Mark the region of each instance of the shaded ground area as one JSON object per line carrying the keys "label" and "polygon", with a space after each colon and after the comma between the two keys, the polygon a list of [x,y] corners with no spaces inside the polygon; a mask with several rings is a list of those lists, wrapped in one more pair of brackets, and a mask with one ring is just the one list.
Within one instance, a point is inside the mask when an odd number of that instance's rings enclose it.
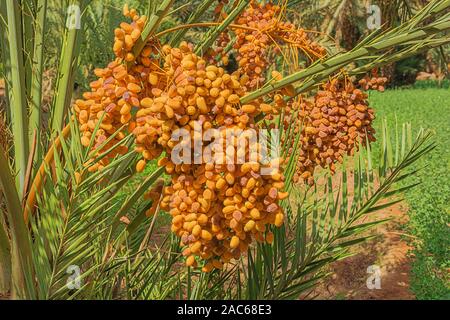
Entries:
{"label": "shaded ground area", "polygon": [[[410,288],[409,276],[410,270],[410,259],[408,255],[410,248],[404,238],[402,227],[407,221],[407,207],[403,204],[397,204],[391,208],[379,213],[373,215],[370,220],[392,218],[393,220],[374,229],[370,234],[379,235],[374,239],[354,249],[355,255],[342,261],[338,261],[331,266],[330,271],[334,273],[327,282],[316,289],[314,293],[318,295],[317,299],[345,299],[366,300],[370,299],[393,300],[399,300],[415,299],[415,296],[411,293]],[[381,273],[381,289],[368,289],[366,283],[371,274],[367,272],[367,268],[374,265],[379,266]]]}

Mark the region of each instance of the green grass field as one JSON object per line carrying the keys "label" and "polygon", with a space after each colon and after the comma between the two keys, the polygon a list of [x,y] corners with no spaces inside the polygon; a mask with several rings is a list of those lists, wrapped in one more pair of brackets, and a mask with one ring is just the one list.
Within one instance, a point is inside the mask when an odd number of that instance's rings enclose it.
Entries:
{"label": "green grass field", "polygon": [[411,289],[419,299],[450,299],[450,294],[448,270],[450,266],[450,235],[449,231],[450,221],[450,89],[429,89],[416,89],[390,90],[383,93],[374,92],[370,93],[370,101],[376,112],[378,129],[382,119],[387,118],[389,124],[411,122],[415,133],[421,128],[433,130],[434,135],[433,139],[437,144],[437,148],[420,160],[417,166],[423,168],[414,179],[422,182],[421,184],[406,194],[410,219],[409,225],[405,227],[406,232],[412,235],[414,240],[413,260],[411,276]]}

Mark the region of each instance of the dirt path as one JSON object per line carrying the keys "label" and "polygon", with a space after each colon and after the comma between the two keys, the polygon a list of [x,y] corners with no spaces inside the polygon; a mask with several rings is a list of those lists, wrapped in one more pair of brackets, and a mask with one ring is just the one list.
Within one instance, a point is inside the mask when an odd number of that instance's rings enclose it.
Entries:
{"label": "dirt path", "polygon": [[[356,255],[333,264],[330,271],[334,273],[326,283],[313,292],[318,295],[317,299],[332,299],[365,300],[375,299],[382,300],[400,300],[415,299],[414,295],[410,292],[409,287],[410,260],[408,253],[410,248],[404,238],[402,227],[408,221],[406,204],[402,203],[374,215],[371,219],[379,219],[392,218],[393,220],[374,229],[370,233],[378,236],[365,244],[355,248]],[[380,282],[380,289],[368,289],[366,282],[370,275],[367,271],[368,267],[374,265],[378,266],[381,273]]]}

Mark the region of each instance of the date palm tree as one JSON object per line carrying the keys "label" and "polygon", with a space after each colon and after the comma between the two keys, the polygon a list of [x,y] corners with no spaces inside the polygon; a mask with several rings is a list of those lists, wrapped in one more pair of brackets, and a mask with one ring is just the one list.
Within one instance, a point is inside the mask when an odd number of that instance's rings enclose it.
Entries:
{"label": "date palm tree", "polygon": [[[138,156],[132,151],[117,157],[100,172],[89,173],[84,165],[92,156],[80,143],[77,123],[71,115],[70,107],[85,25],[82,29],[62,27],[58,67],[48,130],[43,133],[42,94],[42,76],[44,68],[44,45],[49,28],[49,13],[55,2],[44,0],[6,0],[0,2],[0,40],[7,99],[7,123],[12,133],[12,150],[0,150],[0,187],[2,198],[0,221],[0,293],[10,292],[12,298],[41,299],[163,299],[167,298],[210,299],[226,298],[261,299],[295,299],[309,290],[327,275],[326,265],[348,256],[350,247],[367,239],[363,232],[383,221],[360,224],[360,218],[400,200],[379,203],[414,186],[399,188],[396,184],[413,173],[410,165],[433,148],[429,134],[422,131],[414,140],[407,124],[396,133],[384,126],[378,168],[372,165],[375,156],[370,149],[363,149],[350,161],[355,174],[350,178],[345,167],[340,168],[338,187],[334,187],[330,176],[324,185],[308,189],[291,183],[297,159],[295,154],[290,156],[286,169],[287,187],[293,198],[283,204],[290,218],[282,228],[276,231],[273,245],[264,244],[251,247],[247,255],[227,269],[206,274],[180,266],[181,257],[179,240],[166,229],[167,215],[160,211],[148,220],[144,212],[153,204],[142,195],[163,176],[164,170],[153,163],[153,171],[136,179],[135,165]],[[262,88],[250,92],[240,100],[242,104],[261,98],[268,99],[271,93],[292,84],[297,95],[310,91],[350,63],[358,61],[357,67],[347,72],[356,75],[448,42],[450,2],[443,0],[434,0],[409,20],[396,27],[373,32],[348,51],[331,55]],[[168,0],[148,1],[149,20],[133,51],[138,54],[148,39],[164,34],[168,42],[176,46],[185,36],[188,29],[204,21],[205,13],[211,13],[212,1],[204,0],[190,14],[184,27],[174,30],[164,29],[164,22],[179,11],[183,4]],[[208,29],[195,44],[199,53],[212,46],[217,38],[249,4],[250,0],[242,0],[226,7],[228,15],[218,23],[205,24]],[[69,5],[78,7],[82,16],[94,13],[95,1],[69,0],[58,4],[64,13]],[[284,135],[300,143],[290,128],[283,128]],[[133,138],[129,135],[123,141],[133,150]],[[397,144],[391,144],[390,134],[400,137]],[[72,284],[74,269],[81,272]],[[299,1],[286,1],[293,8]],[[128,190],[126,197],[120,196],[122,190]],[[349,196],[350,187],[355,190],[355,195]],[[136,183],[130,191],[128,183]],[[379,183],[373,182],[375,173]]]}

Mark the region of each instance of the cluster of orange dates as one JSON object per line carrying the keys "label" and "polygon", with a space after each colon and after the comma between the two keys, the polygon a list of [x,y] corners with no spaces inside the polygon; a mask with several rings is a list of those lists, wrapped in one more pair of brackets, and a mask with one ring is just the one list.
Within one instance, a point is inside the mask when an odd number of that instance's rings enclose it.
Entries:
{"label": "cluster of orange dates", "polygon": [[129,9],[127,5],[125,5],[123,11],[124,16],[132,19],[132,23],[123,22],[120,24],[120,28],[116,28],[114,32],[115,36],[114,42],[113,51],[117,57],[121,58],[128,62],[134,61],[136,57],[134,55],[131,51],[134,46],[136,42],[141,36],[144,27],[147,20],[147,16],[139,16],[135,9]]}
{"label": "cluster of orange dates", "polygon": [[[246,92],[247,76],[239,73],[229,74],[215,65],[208,65],[206,61],[192,52],[192,46],[183,41],[177,49],[166,46],[161,47],[150,41],[138,57],[131,59],[132,45],[115,50],[118,58],[104,69],[96,69],[95,74],[100,78],[91,84],[92,91],[84,94],[84,99],[77,100],[74,107],[80,126],[83,145],[90,146],[92,133],[96,133],[94,148],[102,147],[97,153],[108,151],[108,155],[97,162],[89,164],[89,171],[100,170],[118,153],[127,153],[127,148],[119,143],[129,131],[136,137],[136,151],[142,154],[142,159],[137,164],[136,171],[143,171],[147,161],[156,159],[164,152],[158,162],[171,177],[171,184],[163,189],[161,207],[172,215],[172,231],[178,235],[186,248],[183,252],[188,266],[194,266],[202,259],[204,272],[222,268],[223,264],[240,257],[252,241],[271,242],[273,238],[270,225],[281,226],[285,218],[278,201],[288,197],[284,190],[284,177],[280,168],[281,158],[265,164],[259,154],[261,146],[257,143],[252,147],[240,148],[237,138],[247,129],[256,129],[254,117],[262,111],[271,112],[277,108],[258,101],[250,104],[240,105],[240,99]],[[204,141],[203,137],[194,131],[196,124],[204,130],[216,128],[223,137],[228,132],[234,132],[234,138],[223,140],[224,152],[214,154],[214,161],[209,160],[198,163],[173,163],[171,155],[178,142],[173,136],[174,132],[183,128],[195,141]],[[127,32],[128,25],[121,24],[115,35]],[[157,201],[157,191],[151,190],[146,196]],[[129,14],[135,22],[140,20],[131,10]],[[129,25],[140,31],[136,22]],[[116,43],[123,44],[122,40],[116,36]],[[230,159],[231,148],[235,155]],[[101,144],[109,139],[107,146]],[[121,61],[133,62],[127,65]],[[111,151],[116,142],[118,146]],[[261,175],[263,168],[267,172]]]}
{"label": "cluster of orange dates", "polygon": [[254,1],[252,1],[247,9],[237,18],[236,23],[244,27],[235,29],[236,37],[236,41],[233,48],[237,51],[237,60],[239,64],[240,71],[249,76],[249,80],[248,88],[252,90],[261,86],[266,80],[265,73],[272,62],[269,55],[269,48],[278,51],[281,45],[288,45],[300,50],[304,53],[311,62],[325,56],[326,52],[324,48],[312,41],[304,30],[296,28],[292,23],[280,21],[281,12],[282,8],[270,2],[264,4]]}
{"label": "cluster of orange dates", "polygon": [[[74,110],[80,124],[81,140],[82,144],[87,147],[91,145],[96,155],[109,151],[102,159],[92,164],[88,163],[90,172],[101,170],[118,154],[125,154],[128,150],[127,146],[120,143],[125,137],[127,133],[133,131],[136,124],[132,117],[132,110],[139,107],[141,97],[146,94],[142,83],[151,77],[152,72],[159,71],[158,61],[150,56],[155,47],[150,41],[142,51],[135,64],[129,69],[122,60],[131,61],[137,60],[132,53],[132,49],[140,35],[146,20],[145,16],[139,17],[134,9],[130,10],[125,5],[124,14],[133,20],[132,24],[121,23],[119,28],[115,29],[115,36],[114,51],[117,58],[104,69],[99,68],[94,71],[98,79],[90,84],[91,92],[85,92],[82,99],[75,100]],[[91,136],[95,133],[95,137]]]}
{"label": "cluster of orange dates", "polygon": [[[270,3],[262,4],[253,1],[248,9],[237,19],[237,23],[249,28],[236,29],[236,43],[234,47],[238,53],[239,69],[232,73],[227,72],[212,59],[194,54],[192,45],[183,41],[176,49],[166,45],[162,46],[154,39],[149,40],[137,57],[133,52],[134,44],[140,39],[146,18],[125,7],[123,14],[131,19],[131,23],[122,23],[115,31],[114,52],[117,58],[105,68],[94,70],[98,80],[91,83],[91,91],[75,102],[74,109],[80,125],[81,141],[84,146],[91,146],[98,154],[109,153],[100,160],[88,163],[89,171],[102,170],[115,156],[129,151],[122,141],[129,132],[135,136],[135,149],[142,157],[135,167],[141,173],[149,161],[158,159],[158,165],[163,166],[170,177],[170,184],[165,187],[160,183],[145,196],[156,203],[147,212],[152,215],[159,206],[172,216],[172,232],[180,237],[187,266],[196,266],[200,263],[204,272],[220,269],[232,259],[238,259],[253,241],[272,243],[273,237],[272,228],[282,226],[285,217],[279,202],[289,195],[284,191],[283,158],[266,162],[260,153],[263,146],[258,143],[242,148],[239,138],[252,138],[246,134],[257,129],[256,116],[264,112],[270,121],[286,106],[285,97],[295,95],[291,85],[269,96],[274,102],[269,104],[259,100],[243,105],[239,102],[245,94],[264,83],[269,63],[268,49],[274,37],[300,49],[312,60],[323,57],[325,50],[310,40],[302,29],[297,29],[291,24],[278,21],[281,8]],[[345,155],[354,152],[359,140],[373,140],[373,111],[367,106],[367,95],[347,82],[332,79],[313,99],[289,104],[286,110],[285,122],[295,121],[301,138],[301,147],[295,180],[312,182],[316,166],[332,168]],[[198,145],[203,155],[211,146],[204,134],[210,129],[216,129],[215,142],[223,148],[214,154],[214,158],[201,158],[200,163],[194,160]],[[189,161],[179,162],[173,156],[181,146],[190,151]],[[182,131],[189,137],[189,143],[175,136]],[[220,54],[227,58],[223,50],[226,41],[224,37],[219,47]],[[280,72],[272,71],[272,78],[277,81],[282,79]],[[296,109],[298,118],[292,118]]]}
{"label": "cluster of orange dates", "polygon": [[[261,107],[268,109],[266,105],[257,103],[240,105],[239,100],[245,93],[246,77],[239,77],[238,73],[230,75],[221,68],[214,65],[207,65],[206,61],[192,52],[192,47],[186,43],[182,43],[179,48],[162,47],[162,51],[165,55],[164,72],[169,79],[166,91],[153,88],[151,96],[141,100],[141,109],[138,111],[136,133],[139,151],[153,150],[156,145],[163,149],[165,156],[158,161],[159,165],[165,167],[167,173],[171,175],[171,184],[165,188],[161,207],[172,215],[172,231],[178,235],[186,248],[183,252],[188,266],[197,266],[198,257],[206,261],[203,267],[203,271],[210,271],[215,268],[219,269],[233,258],[238,259],[254,239],[258,241],[271,241],[273,236],[268,225],[280,226],[285,218],[277,202],[288,195],[280,190],[284,189],[283,175],[274,162],[263,166],[257,154],[252,155],[249,148],[240,149],[236,137],[248,128],[255,128],[254,116],[260,112]],[[194,144],[200,142],[202,149],[208,148],[201,131],[196,131],[196,126],[205,131],[215,127],[223,138],[227,132],[237,132],[233,140],[223,139],[223,153],[214,153],[214,159],[204,159],[195,165],[193,157],[187,162],[177,163],[172,160],[172,156],[179,141],[173,137],[173,133],[182,129],[192,138],[190,149],[194,155]],[[260,175],[260,168],[271,169],[268,175]],[[138,170],[142,170],[145,159],[138,163]],[[243,157],[243,163],[237,163],[238,155]]]}
{"label": "cluster of orange dates", "polygon": [[382,92],[384,92],[386,83],[389,81],[386,77],[373,76],[371,77],[367,76],[360,80],[359,79],[359,84],[363,90],[376,90]]}
{"label": "cluster of orange dates", "polygon": [[286,127],[292,120],[296,125],[296,134],[300,134],[297,170],[294,176],[294,182],[304,181],[310,184],[314,184],[314,173],[317,167],[328,168],[333,174],[336,168],[336,163],[341,163],[345,155],[353,155],[361,143],[371,142],[375,140],[374,135],[375,131],[372,126],[374,115],[373,109],[368,106],[367,95],[364,91],[355,87],[351,82],[344,79],[332,79],[323,85],[313,98],[307,99],[301,99],[293,103],[286,109],[289,113],[284,119]]}

